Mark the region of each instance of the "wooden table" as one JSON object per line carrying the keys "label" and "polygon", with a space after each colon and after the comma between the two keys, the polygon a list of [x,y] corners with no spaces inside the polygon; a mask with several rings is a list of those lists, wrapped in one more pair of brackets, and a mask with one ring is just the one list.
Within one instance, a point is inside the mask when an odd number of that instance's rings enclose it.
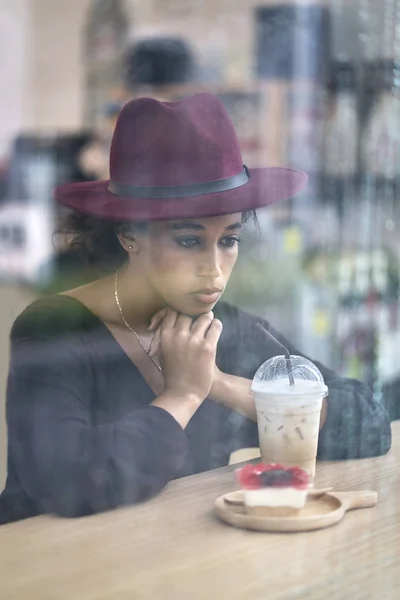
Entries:
{"label": "wooden table", "polygon": [[393,446],[389,455],[380,458],[340,463],[320,463],[315,484],[319,486],[333,485],[337,490],[376,489],[381,496],[377,507],[348,513],[339,525],[324,530],[298,534],[269,534],[235,529],[221,523],[213,515],[213,503],[217,496],[236,487],[229,467],[171,483],[160,497],[142,505],[80,520],[62,520],[50,517],[41,517],[0,528],[0,599],[6,600],[131,600],[144,598],[180,600],[271,599],[400,600],[400,421],[393,424]]}

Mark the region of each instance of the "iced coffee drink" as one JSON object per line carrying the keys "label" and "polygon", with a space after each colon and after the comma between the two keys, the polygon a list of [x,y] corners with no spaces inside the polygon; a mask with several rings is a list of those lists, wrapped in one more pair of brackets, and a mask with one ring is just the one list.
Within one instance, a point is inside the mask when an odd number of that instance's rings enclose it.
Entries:
{"label": "iced coffee drink", "polygon": [[252,388],[256,406],[261,456],[264,463],[278,463],[288,467],[298,466],[307,471],[314,477],[318,441],[320,418],[323,398],[327,393],[327,388],[318,369],[309,361],[301,357],[292,356],[292,360],[294,384],[291,385],[285,371],[284,357],[275,357],[260,367],[253,381]]}

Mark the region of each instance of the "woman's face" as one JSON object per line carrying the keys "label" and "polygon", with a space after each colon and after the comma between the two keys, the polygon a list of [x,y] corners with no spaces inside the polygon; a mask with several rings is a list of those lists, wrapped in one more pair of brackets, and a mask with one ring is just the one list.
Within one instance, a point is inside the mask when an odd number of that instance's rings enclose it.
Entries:
{"label": "woman's face", "polygon": [[142,271],[150,286],[163,302],[179,312],[193,316],[210,311],[214,306],[224,291],[237,258],[241,227],[241,213],[216,217],[150,223],[147,233],[140,235],[137,242],[138,248],[135,260],[139,260]]}

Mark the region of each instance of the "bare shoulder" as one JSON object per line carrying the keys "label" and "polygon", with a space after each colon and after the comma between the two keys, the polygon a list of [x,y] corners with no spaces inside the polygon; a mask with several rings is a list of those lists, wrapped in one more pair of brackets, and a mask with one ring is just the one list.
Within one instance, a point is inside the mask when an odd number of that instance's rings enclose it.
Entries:
{"label": "bare shoulder", "polygon": [[96,279],[96,280],[74,288],[64,291],[59,294],[61,296],[65,296],[72,297],[82,302],[82,299],[89,298],[92,296],[96,296],[99,292],[104,287],[105,281],[109,279],[109,278]]}

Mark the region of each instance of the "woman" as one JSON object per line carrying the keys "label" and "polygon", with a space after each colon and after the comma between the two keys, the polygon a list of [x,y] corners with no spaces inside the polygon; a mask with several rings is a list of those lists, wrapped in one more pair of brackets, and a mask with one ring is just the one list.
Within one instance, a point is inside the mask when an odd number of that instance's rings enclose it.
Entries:
{"label": "woman", "polygon": [[[258,331],[255,318],[220,301],[236,260],[242,225],[251,210],[291,196],[305,185],[305,175],[286,169],[249,170],[243,165],[234,128],[222,104],[210,94],[200,94],[179,103],[163,103],[148,98],[129,102],[120,114],[113,139],[110,158],[110,181],[69,185],[57,190],[57,200],[74,211],[66,228],[72,247],[93,263],[112,270],[112,274],[65,293],[37,300],[18,317],[11,332],[12,351],[7,396],[9,444],[7,484],[0,501],[2,523],[48,512],[72,517],[90,514],[147,499],[158,492],[173,478],[224,465],[235,448],[258,445],[254,405],[248,384],[259,364],[281,351]],[[331,370],[319,365],[330,392],[321,419],[319,457],[338,459],[376,455],[389,451],[390,429],[387,414],[361,382],[339,378]],[[294,353],[298,353],[285,339],[273,332]]]}

